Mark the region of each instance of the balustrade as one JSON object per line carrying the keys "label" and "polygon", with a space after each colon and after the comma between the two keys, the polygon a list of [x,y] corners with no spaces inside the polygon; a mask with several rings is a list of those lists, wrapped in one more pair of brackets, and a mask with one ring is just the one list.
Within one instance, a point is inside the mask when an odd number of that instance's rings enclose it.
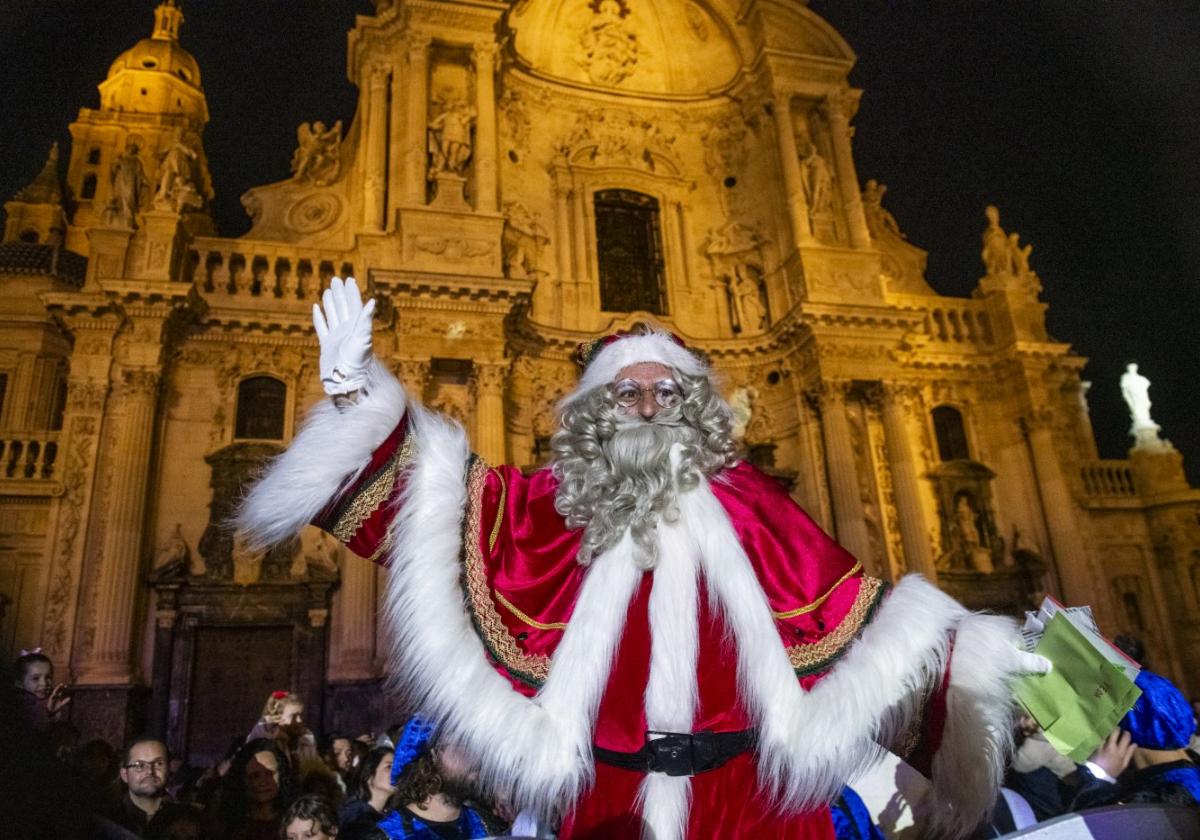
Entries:
{"label": "balustrade", "polygon": [[35,435],[23,435],[16,437],[0,436],[0,476],[6,479],[19,480],[46,480],[54,478],[58,432],[47,432]]}
{"label": "balustrade", "polygon": [[1132,498],[1138,495],[1132,468],[1128,461],[1120,460],[1098,460],[1084,464],[1081,468],[1081,475],[1085,492],[1089,497]]}
{"label": "balustrade", "polygon": [[219,239],[196,238],[185,262],[185,281],[195,283],[202,292],[235,296],[309,301],[315,297],[334,275],[353,276],[355,271],[352,263],[342,259],[343,251],[327,251],[270,243],[261,243]]}

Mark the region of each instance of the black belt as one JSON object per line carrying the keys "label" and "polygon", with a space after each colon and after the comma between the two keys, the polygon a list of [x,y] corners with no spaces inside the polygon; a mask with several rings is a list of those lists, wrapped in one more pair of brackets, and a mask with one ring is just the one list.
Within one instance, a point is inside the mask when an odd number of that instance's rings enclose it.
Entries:
{"label": "black belt", "polygon": [[614,751],[593,745],[593,754],[600,762],[621,768],[643,772],[659,772],[671,776],[691,776],[718,768],[731,759],[752,749],[757,730],[749,729],[735,732],[723,732],[675,733],[647,731],[645,744],[638,751],[629,753]]}

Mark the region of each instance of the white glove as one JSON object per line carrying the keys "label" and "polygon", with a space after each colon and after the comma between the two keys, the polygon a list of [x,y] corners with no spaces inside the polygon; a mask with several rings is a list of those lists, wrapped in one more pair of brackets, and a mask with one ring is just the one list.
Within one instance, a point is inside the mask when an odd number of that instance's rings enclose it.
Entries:
{"label": "white glove", "polygon": [[349,276],[344,283],[339,277],[333,277],[322,298],[323,307],[313,304],[313,321],[320,345],[320,376],[325,392],[331,396],[344,394],[361,389],[366,385],[368,367],[372,354],[372,318],[376,302],[373,298],[364,305],[355,279]]}

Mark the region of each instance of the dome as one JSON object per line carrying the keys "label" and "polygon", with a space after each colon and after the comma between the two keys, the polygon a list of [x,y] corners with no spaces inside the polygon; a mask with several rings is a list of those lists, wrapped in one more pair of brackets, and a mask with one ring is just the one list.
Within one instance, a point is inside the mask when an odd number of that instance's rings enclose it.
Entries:
{"label": "dome", "polygon": [[515,33],[515,50],[523,65],[536,74],[586,86],[612,89],[633,94],[700,95],[725,89],[735,80],[743,63],[727,25],[708,6],[689,0],[538,0],[519,5],[508,20]]}
{"label": "dome", "polygon": [[167,0],[156,8],[153,35],[143,39],[117,57],[111,64],[105,81],[100,86],[102,108],[133,113],[182,115],[202,124],[208,121],[207,106],[201,85],[200,69],[196,59],[179,44],[179,31],[183,21],[182,13],[173,0]]}
{"label": "dome", "polygon": [[143,39],[116,58],[108,70],[107,78],[111,79],[119,73],[125,70],[147,71],[164,73],[180,80],[198,90],[202,88],[199,65],[193,56],[176,41],[152,37]]}

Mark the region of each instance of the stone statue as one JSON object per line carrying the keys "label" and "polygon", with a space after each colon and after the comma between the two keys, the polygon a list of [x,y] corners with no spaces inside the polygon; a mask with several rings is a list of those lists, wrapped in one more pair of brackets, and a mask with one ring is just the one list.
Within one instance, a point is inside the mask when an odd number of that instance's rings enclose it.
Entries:
{"label": "stone statue", "polygon": [[472,155],[471,129],[477,113],[460,98],[452,98],[442,102],[441,109],[428,125],[429,177],[433,179],[440,173],[447,173],[462,176]]}
{"label": "stone statue", "polygon": [[517,279],[536,279],[547,272],[540,269],[543,250],[549,241],[548,230],[540,223],[541,213],[531,212],[521,202],[510,202],[505,205],[506,221],[502,238],[504,264],[507,277]]}
{"label": "stone statue", "polygon": [[101,219],[106,224],[116,224],[128,227],[134,227],[136,214],[144,208],[146,194],[149,187],[149,182],[139,155],[139,141],[131,137],[126,143],[125,149],[113,164],[110,171],[111,197]]}
{"label": "stone statue", "polygon": [[873,237],[878,239],[883,233],[889,233],[903,239],[907,237],[900,230],[898,223],[892,214],[882,206],[883,197],[887,190],[886,185],[880,184],[876,179],[869,179],[862,192],[862,202],[869,231]]}
{"label": "stone statue", "polygon": [[1150,414],[1151,402],[1149,395],[1150,380],[1138,372],[1138,365],[1130,362],[1120,380],[1121,393],[1129,409],[1132,422],[1130,434],[1138,437],[1140,431],[1149,430],[1157,432],[1160,427],[1152,419]]}
{"label": "stone statue", "polygon": [[1009,252],[1013,273],[1020,278],[1032,273],[1029,264],[1029,258],[1033,248],[1032,244],[1027,244],[1023,249],[1019,243],[1019,235],[1014,232],[1009,234],[1008,239]]}
{"label": "stone statue", "polygon": [[318,186],[327,186],[335,180],[340,170],[340,146],[342,123],[339,119],[332,127],[327,128],[323,122],[301,123],[297,130],[298,145],[291,162],[291,170],[296,181],[303,182],[310,182]]}
{"label": "stone statue", "polygon": [[965,555],[973,570],[986,574],[992,573],[994,569],[989,550],[983,544],[977,523],[978,515],[970,498],[965,492],[956,497],[955,516]]}
{"label": "stone statue", "polygon": [[[181,523],[177,523],[176,527],[171,535],[160,549],[155,559],[154,569],[160,574],[168,575],[188,573],[195,574],[190,564],[191,552],[182,534]],[[205,565],[201,556],[198,560],[202,570]],[[198,574],[204,574],[203,570]]]}
{"label": "stone statue", "polygon": [[815,143],[809,142],[807,153],[801,159],[801,177],[810,216],[814,217],[828,214],[832,209],[832,195],[833,179],[829,164],[818,152]]}
{"label": "stone statue", "polygon": [[593,82],[605,85],[616,85],[632,74],[636,69],[640,47],[636,32],[623,20],[629,9],[618,0],[600,0],[592,20],[584,26],[579,36],[579,62]]}
{"label": "stone statue", "polygon": [[1010,242],[999,221],[999,209],[992,205],[988,205],[984,210],[989,224],[982,235],[983,245],[981,255],[988,276],[994,276],[1012,273],[1012,266]]}
{"label": "stone statue", "polygon": [[197,152],[181,139],[177,139],[160,157],[158,184],[153,203],[155,209],[170,210],[178,213],[184,210],[201,206],[202,200],[194,182],[193,171],[193,163],[197,157]]}
{"label": "stone statue", "polygon": [[244,585],[256,583],[261,579],[263,556],[261,552],[253,552],[247,548],[240,534],[234,541],[232,551],[233,573],[235,583]]}
{"label": "stone statue", "polygon": [[726,277],[735,321],[734,328],[744,333],[755,333],[763,331],[767,320],[767,310],[763,299],[761,286],[753,268],[750,264],[743,262],[735,265],[732,274]]}

